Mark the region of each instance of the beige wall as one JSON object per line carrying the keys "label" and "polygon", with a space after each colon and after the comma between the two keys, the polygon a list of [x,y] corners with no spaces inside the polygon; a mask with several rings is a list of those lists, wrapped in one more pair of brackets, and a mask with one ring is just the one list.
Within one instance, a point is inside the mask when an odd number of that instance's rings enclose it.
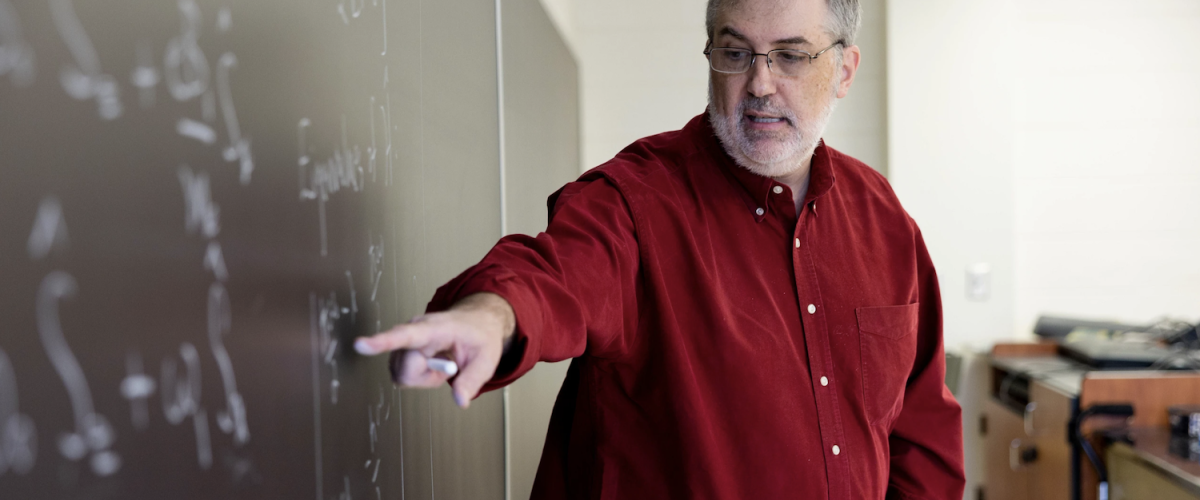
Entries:
{"label": "beige wall", "polygon": [[1200,156],[1200,7],[1195,0],[1145,0],[1137,2],[1074,0],[1012,0],[1020,30],[1012,49],[1024,54],[1021,71],[1014,73],[1015,93],[1013,174],[1015,179],[1016,327],[1028,332],[1040,312],[1112,318],[1146,323],[1166,314],[1195,321],[1200,312]]}
{"label": "beige wall", "polygon": [[[1012,39],[1013,15],[1009,0],[888,0],[888,62],[889,178],[902,203],[921,228],[939,276],[942,296],[945,343],[949,346],[973,345],[981,348],[998,338],[1007,338],[1013,334],[1014,273],[1013,254],[1013,83],[1014,61],[1028,58],[1012,54],[1013,45],[1002,41]],[[991,267],[991,292],[986,300],[969,300],[966,293],[966,269],[982,262]]]}
{"label": "beige wall", "polygon": [[887,16],[885,0],[861,0],[864,12],[857,43],[862,52],[862,60],[850,93],[838,106],[824,135],[827,144],[860,160],[884,174],[888,175],[887,66]]}
{"label": "beige wall", "polygon": [[575,50],[574,45],[574,8],[575,0],[540,0],[544,9],[566,44],[573,51]]}
{"label": "beige wall", "polygon": [[[1028,336],[1038,315],[1044,313],[1147,322],[1166,314],[1194,321],[1200,302],[1200,260],[1194,257],[1200,244],[1200,177],[1194,145],[1200,131],[1200,59],[1200,3],[1177,0],[1137,2],[1066,0],[889,0],[889,102],[891,179],[903,203],[922,227],[941,278],[947,344],[983,347],[997,339]],[[980,262],[991,264],[992,294],[986,302],[966,299],[966,267]]]}

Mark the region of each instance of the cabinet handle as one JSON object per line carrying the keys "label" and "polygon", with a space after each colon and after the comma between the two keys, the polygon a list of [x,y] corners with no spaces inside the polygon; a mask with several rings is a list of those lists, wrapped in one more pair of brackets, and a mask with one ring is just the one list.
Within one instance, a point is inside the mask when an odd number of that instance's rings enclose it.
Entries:
{"label": "cabinet handle", "polygon": [[1021,439],[1015,439],[1010,443],[1009,454],[1009,463],[1011,471],[1018,472],[1028,464],[1037,461],[1039,454],[1038,450],[1035,445],[1022,449],[1023,443]]}
{"label": "cabinet handle", "polygon": [[1025,434],[1030,437],[1034,437],[1036,432],[1033,423],[1033,415],[1037,407],[1037,402],[1029,402],[1025,407],[1023,415],[1023,422]]}

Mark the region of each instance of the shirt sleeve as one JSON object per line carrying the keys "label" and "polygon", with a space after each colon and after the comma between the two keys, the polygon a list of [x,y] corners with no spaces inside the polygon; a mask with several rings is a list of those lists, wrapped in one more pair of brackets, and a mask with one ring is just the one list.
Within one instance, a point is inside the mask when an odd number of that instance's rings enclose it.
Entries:
{"label": "shirt sleeve", "polygon": [[887,498],[905,500],[961,500],[965,486],[961,409],[945,384],[945,367],[940,294],[936,274],[919,229],[915,229],[920,301],[917,358],[907,383],[902,409],[889,438],[891,468]]}
{"label": "shirt sleeve", "polygon": [[554,362],[584,355],[602,358],[619,356],[626,344],[626,337],[636,329],[638,248],[632,214],[621,193],[612,182],[601,174],[592,174],[566,186],[550,198],[551,215],[546,231],[536,236],[514,235],[504,237],[481,261],[438,289],[428,308],[430,312],[445,310],[461,298],[480,292],[495,293],[507,300],[515,312],[516,328],[510,347],[492,379],[482,390],[493,390],[513,382],[540,361]]}

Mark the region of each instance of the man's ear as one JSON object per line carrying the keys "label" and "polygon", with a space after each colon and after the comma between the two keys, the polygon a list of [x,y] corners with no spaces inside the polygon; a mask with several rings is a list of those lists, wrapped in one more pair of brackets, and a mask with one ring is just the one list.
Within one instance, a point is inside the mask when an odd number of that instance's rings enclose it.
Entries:
{"label": "man's ear", "polygon": [[843,49],[842,65],[836,70],[840,72],[840,77],[836,96],[839,98],[843,98],[847,95],[855,77],[860,62],[861,54],[859,47],[856,44]]}

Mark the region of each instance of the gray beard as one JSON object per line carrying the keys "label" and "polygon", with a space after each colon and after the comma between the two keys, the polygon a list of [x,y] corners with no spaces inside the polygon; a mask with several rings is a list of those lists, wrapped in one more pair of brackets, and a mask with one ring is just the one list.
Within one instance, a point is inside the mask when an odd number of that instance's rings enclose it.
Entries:
{"label": "gray beard", "polygon": [[[742,100],[733,116],[726,116],[719,113],[714,105],[714,90],[710,79],[708,96],[709,100],[708,111],[710,122],[724,150],[742,167],[756,174],[767,177],[780,177],[796,171],[814,152],[833,112],[837,105],[836,84],[828,105],[813,121],[802,121],[789,109],[774,105],[769,98],[748,97]],[[743,126],[742,121],[746,111],[754,110],[784,117],[794,128],[781,132],[748,131]],[[773,151],[760,147],[760,141],[775,139],[779,146]]]}

